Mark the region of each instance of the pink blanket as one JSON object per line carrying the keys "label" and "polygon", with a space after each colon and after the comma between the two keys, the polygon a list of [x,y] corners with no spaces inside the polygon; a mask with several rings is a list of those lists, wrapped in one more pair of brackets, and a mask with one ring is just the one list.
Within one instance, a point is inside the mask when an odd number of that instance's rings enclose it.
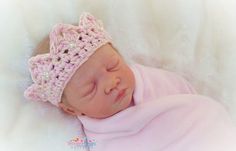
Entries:
{"label": "pink blanket", "polygon": [[198,95],[185,94],[183,95],[174,95],[165,97],[155,100],[146,102],[129,108],[109,118],[101,120],[88,118],[89,117],[80,117],[88,140],[95,140],[95,145],[90,148],[90,150],[97,151],[236,151],[236,137],[235,128],[227,113],[222,106],[209,98]]}
{"label": "pink blanket", "polygon": [[88,140],[93,140],[93,146],[88,145],[92,151],[236,151],[236,129],[224,107],[219,103],[207,97],[195,94],[196,92],[188,82],[174,74],[164,71],[137,65],[132,68],[135,74],[136,82],[136,86],[134,94],[135,105],[120,112],[111,117],[103,119],[95,119],[84,116],[77,117],[81,120],[84,127],[84,131]]}

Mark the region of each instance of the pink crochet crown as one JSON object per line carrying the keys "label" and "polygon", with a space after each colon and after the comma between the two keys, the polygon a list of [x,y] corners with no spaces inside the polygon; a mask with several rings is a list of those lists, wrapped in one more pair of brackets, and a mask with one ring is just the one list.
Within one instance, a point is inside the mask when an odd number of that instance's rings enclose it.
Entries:
{"label": "pink crochet crown", "polygon": [[32,79],[34,83],[25,90],[24,95],[27,99],[47,102],[48,101],[54,105],[58,106],[58,104],[61,100],[62,94],[65,87],[75,72],[96,50],[103,45],[109,42],[111,42],[111,38],[108,33],[104,30],[102,25],[100,21],[96,20],[91,14],[87,13],[83,13],[80,17],[79,25],[77,26],[72,25],[68,24],[58,24],[54,26],[50,34],[50,52],[46,54],[41,54],[34,57],[30,58],[28,62],[31,75]]}

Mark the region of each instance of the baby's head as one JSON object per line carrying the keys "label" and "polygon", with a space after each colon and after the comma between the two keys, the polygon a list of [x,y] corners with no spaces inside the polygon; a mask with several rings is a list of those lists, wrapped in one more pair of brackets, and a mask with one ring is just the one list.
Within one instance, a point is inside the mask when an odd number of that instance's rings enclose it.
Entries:
{"label": "baby's head", "polygon": [[33,57],[29,61],[31,75],[34,83],[25,91],[25,95],[28,99],[49,102],[62,109],[66,112],[73,115],[84,115],[95,118],[105,118],[127,108],[133,100],[132,99],[134,88],[134,76],[131,70],[120,55],[112,45],[110,36],[108,34],[103,28],[100,22],[99,22],[91,15],[87,13],[81,14],[79,25],[77,26],[65,24],[59,24],[54,27],[49,36],[44,39],[37,47]]}

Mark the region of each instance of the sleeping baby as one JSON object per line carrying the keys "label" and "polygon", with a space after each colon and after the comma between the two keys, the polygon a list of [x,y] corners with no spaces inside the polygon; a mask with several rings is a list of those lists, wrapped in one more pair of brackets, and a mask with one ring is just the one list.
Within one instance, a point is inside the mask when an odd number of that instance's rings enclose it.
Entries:
{"label": "sleeping baby", "polygon": [[114,151],[118,150],[137,151],[206,151],[229,150],[234,149],[235,127],[224,107],[210,98],[199,95],[190,83],[182,77],[172,72],[157,68],[150,67],[139,64],[127,64],[114,46],[111,37],[104,29],[101,22],[89,13],[83,13],[80,18],[79,25],[61,24],[55,25],[49,35],[38,46],[34,55],[28,61],[33,84],[27,88],[24,94],[26,98],[31,100],[49,102],[67,113],[78,117],[82,124],[87,138],[96,140],[96,146],[87,149],[99,151]]}

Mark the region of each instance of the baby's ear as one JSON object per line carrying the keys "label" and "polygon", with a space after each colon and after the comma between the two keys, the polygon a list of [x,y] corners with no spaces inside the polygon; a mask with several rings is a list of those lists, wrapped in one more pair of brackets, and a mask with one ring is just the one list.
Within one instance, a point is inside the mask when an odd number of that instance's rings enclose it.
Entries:
{"label": "baby's ear", "polygon": [[63,110],[63,111],[71,115],[77,116],[82,115],[80,112],[76,111],[71,107],[68,106],[61,102],[57,105]]}

